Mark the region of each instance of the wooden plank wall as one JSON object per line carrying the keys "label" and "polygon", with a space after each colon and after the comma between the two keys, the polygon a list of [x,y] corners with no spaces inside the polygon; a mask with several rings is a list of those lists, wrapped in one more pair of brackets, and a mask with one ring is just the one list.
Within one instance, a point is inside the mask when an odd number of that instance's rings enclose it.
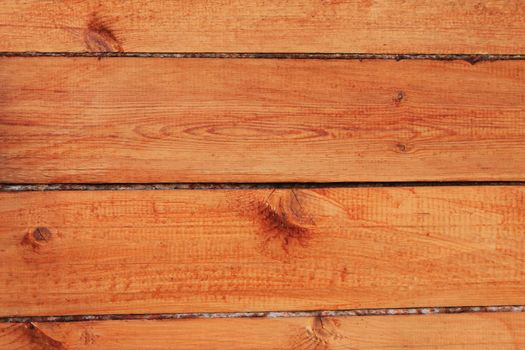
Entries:
{"label": "wooden plank wall", "polygon": [[172,1],[28,0],[0,4],[0,349],[507,349],[525,349],[525,41],[525,3],[519,0],[436,1],[392,0],[223,1],[219,0]]}

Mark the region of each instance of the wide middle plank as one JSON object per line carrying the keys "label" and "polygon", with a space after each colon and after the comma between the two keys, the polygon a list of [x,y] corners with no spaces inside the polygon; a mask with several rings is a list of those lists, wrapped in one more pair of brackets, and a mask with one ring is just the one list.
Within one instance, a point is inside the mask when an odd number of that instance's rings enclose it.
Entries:
{"label": "wide middle plank", "polygon": [[525,187],[441,187],[242,190],[110,191],[0,193],[0,315],[33,315],[291,310],[435,306],[525,304]]}
{"label": "wide middle plank", "polygon": [[525,180],[525,61],[503,61],[471,65],[465,62],[413,61],[362,61],[221,59],[57,58],[2,58],[0,73],[0,164],[0,182],[38,183],[57,182],[252,182],[304,181],[319,182],[354,181],[516,180]]}

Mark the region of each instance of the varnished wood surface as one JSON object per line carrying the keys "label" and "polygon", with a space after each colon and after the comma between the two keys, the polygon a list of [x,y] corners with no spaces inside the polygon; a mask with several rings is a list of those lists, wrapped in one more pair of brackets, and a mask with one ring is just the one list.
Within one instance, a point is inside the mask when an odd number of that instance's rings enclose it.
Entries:
{"label": "varnished wood surface", "polygon": [[29,183],[64,182],[170,182],[389,181],[486,180],[525,180],[525,62],[505,61],[470,64],[466,62],[353,60],[348,61],[237,59],[41,58],[2,58],[0,72],[0,162],[0,182]]}
{"label": "varnished wood surface", "polygon": [[152,321],[109,321],[54,323],[0,324],[0,349],[13,350],[21,349],[28,350],[100,349],[105,350],[117,349],[122,350],[136,349],[147,350],[177,349],[192,350],[211,349],[254,350],[338,350],[357,349],[364,350],[403,349],[506,350],[522,349],[525,345],[525,313],[504,313],[500,314],[476,314],[364,317],[321,317],[314,318],[306,317],[269,319],[265,318],[245,319],[199,319]]}
{"label": "varnished wood surface", "polygon": [[296,310],[432,306],[525,304],[525,271],[525,187],[430,187],[331,189],[257,190],[106,191],[0,193],[0,311],[2,315],[31,315]]}
{"label": "varnished wood surface", "polygon": [[26,0],[22,1],[5,1],[0,10],[0,51],[112,51],[195,52],[343,52],[390,53],[525,53],[525,44],[522,39],[525,34],[525,4],[520,0],[471,0],[457,1],[435,0],[398,0],[382,1],[360,0],[335,0],[248,1],[199,0],[195,1],[99,0],[77,1]]}

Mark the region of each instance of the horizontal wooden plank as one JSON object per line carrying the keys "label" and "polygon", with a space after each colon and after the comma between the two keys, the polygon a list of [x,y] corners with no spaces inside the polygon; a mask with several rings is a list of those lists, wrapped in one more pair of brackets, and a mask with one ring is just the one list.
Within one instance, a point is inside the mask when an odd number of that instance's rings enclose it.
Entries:
{"label": "horizontal wooden plank", "polygon": [[0,85],[0,182],[23,183],[68,182],[165,182],[394,181],[479,180],[525,180],[525,61],[503,61],[471,65],[465,62],[411,61],[350,61],[237,59],[227,60],[202,59],[76,58],[11,58],[1,58]]}
{"label": "horizontal wooden plank", "polygon": [[47,349],[145,349],[183,349],[187,350],[216,349],[268,350],[303,349],[358,349],[362,350],[403,349],[511,350],[525,348],[525,313],[504,313],[500,314],[478,314],[365,317],[323,317],[232,319],[197,319],[150,321],[109,321],[56,323],[0,324],[0,349],[16,350]]}
{"label": "horizontal wooden plank", "polygon": [[267,190],[96,191],[80,192],[46,192],[0,193],[0,303],[0,315],[32,315],[297,310],[430,306],[491,305],[525,305],[525,215],[525,187],[504,187],[433,187]]}
{"label": "horizontal wooden plank", "polygon": [[388,1],[346,0],[341,1],[327,0],[253,1],[231,0],[158,1],[136,0],[122,2],[117,0],[59,1],[26,0],[5,2],[0,10],[0,51],[144,51],[167,52],[308,52],[419,53],[525,53],[525,43],[521,39],[525,34],[525,4],[520,0],[466,0],[462,1],[430,0],[392,0]]}

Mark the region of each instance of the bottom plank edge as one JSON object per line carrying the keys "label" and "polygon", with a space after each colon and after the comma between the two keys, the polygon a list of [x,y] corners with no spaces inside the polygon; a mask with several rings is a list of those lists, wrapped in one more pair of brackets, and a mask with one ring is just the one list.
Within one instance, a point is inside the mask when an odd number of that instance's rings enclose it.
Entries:
{"label": "bottom plank edge", "polygon": [[410,315],[375,317],[322,317],[243,318],[188,319],[170,320],[124,320],[71,322],[48,322],[4,323],[0,325],[0,349],[189,349],[324,349],[512,349],[525,348],[525,313],[519,312],[503,313],[481,313]]}

